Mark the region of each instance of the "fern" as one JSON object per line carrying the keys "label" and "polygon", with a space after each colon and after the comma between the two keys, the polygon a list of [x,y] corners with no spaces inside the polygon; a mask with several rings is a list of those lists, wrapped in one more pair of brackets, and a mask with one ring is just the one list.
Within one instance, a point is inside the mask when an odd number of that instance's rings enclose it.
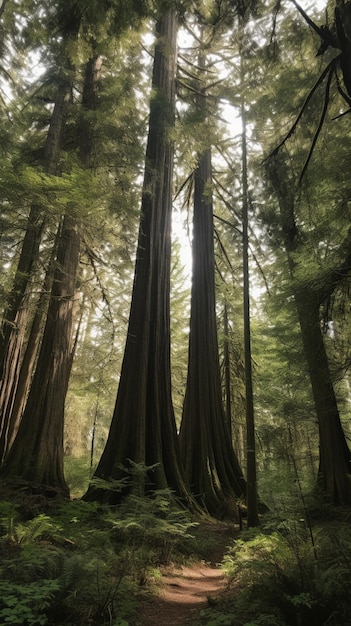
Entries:
{"label": "fern", "polygon": [[49,536],[53,537],[59,535],[60,528],[54,524],[49,516],[40,513],[39,515],[25,523],[15,522],[12,518],[10,521],[10,526],[7,538],[15,544],[20,545],[28,542],[32,542],[41,538]]}

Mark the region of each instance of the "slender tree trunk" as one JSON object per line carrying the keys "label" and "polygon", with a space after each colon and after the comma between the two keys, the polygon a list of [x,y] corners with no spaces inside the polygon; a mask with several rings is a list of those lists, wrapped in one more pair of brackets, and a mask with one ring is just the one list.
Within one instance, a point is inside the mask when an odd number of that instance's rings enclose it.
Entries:
{"label": "slender tree trunk", "polygon": [[[324,296],[323,288],[318,291],[306,283],[302,289],[297,283],[293,282],[294,295],[301,331],[304,350],[309,371],[319,429],[320,455],[318,482],[328,498],[336,504],[351,504],[351,455],[343,431],[329,367],[329,363],[324,343],[320,319],[320,306]],[[288,179],[285,164],[276,160],[267,166],[269,178],[277,194],[280,207],[282,228],[291,276],[294,282],[297,254],[300,247],[300,234],[295,222],[293,193],[286,183]]]}
{"label": "slender tree trunk", "polygon": [[232,413],[231,390],[230,360],[229,332],[228,315],[227,303],[225,301],[224,306],[223,322],[224,330],[224,366],[225,388],[225,397],[226,413],[227,423],[230,435],[232,441]]}
{"label": "slender tree trunk", "polygon": [[[244,97],[242,94],[241,103],[242,135],[242,213],[243,234],[242,236],[243,242],[243,265],[244,329],[245,382],[246,398],[246,435],[247,457],[247,527],[258,526],[259,522],[258,511],[256,460],[255,422],[254,413],[253,389],[252,368],[251,341],[250,298],[249,253],[248,218],[249,201],[248,190],[247,151],[246,115],[245,108]],[[241,53],[241,81],[243,85],[243,59]]]}
{"label": "slender tree trunk", "polygon": [[[150,116],[138,246],[128,331],[117,398],[107,443],[95,473],[95,477],[109,480],[118,480],[133,473],[134,464],[149,468],[145,485],[145,474],[135,485],[143,493],[151,489],[169,487],[180,497],[187,500],[189,496],[181,470],[175,421],[171,393],[170,352],[170,313],[169,309],[173,152],[173,145],[170,134],[174,121],[177,20],[175,9],[170,9],[159,19],[156,30],[157,40],[155,51],[150,109]],[[98,489],[92,484],[84,498],[117,503],[123,494],[113,489]]]}

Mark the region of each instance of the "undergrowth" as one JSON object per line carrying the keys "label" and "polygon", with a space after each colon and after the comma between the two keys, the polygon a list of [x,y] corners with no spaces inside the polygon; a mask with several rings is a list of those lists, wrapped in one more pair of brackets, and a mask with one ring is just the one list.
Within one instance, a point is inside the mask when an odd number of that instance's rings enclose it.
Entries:
{"label": "undergrowth", "polygon": [[303,518],[279,519],[273,517],[266,519],[260,528],[245,531],[230,546],[223,560],[223,568],[229,579],[229,590],[214,607],[203,610],[199,620],[191,625],[221,626],[351,626],[351,601],[349,590],[349,583],[351,576],[351,537],[349,531],[349,512],[345,510],[334,511],[334,516],[322,517],[312,523]]}
{"label": "undergrowth", "polygon": [[44,625],[91,626],[95,625],[128,626],[137,623],[138,600],[147,582],[157,575],[157,568],[172,557],[177,558],[178,545],[190,539],[193,525],[188,514],[176,507],[170,490],[155,491],[150,498],[131,496],[117,509],[113,510],[79,500],[52,504],[51,510],[33,513],[33,507],[6,501],[0,502],[0,624],[21,624],[25,626]]}
{"label": "undergrowth", "polygon": [[[21,624],[25,626],[142,626],[138,613],[138,603],[152,587],[159,574],[159,567],[172,561],[183,563],[192,558],[200,560],[213,551],[218,537],[208,520],[199,524],[194,523],[189,513],[176,506],[172,493],[167,490],[157,490],[147,498],[133,494],[124,499],[119,507],[110,508],[80,500],[44,502],[33,498],[0,501],[0,625]],[[299,516],[296,511],[286,518],[273,514],[265,515],[260,528],[243,531],[235,539],[221,532],[221,541],[228,539],[228,547],[222,565],[229,581],[228,590],[202,611],[197,621],[193,618],[191,626],[351,626],[351,600],[349,594],[349,581],[351,577],[351,536],[349,532],[350,511],[325,507],[321,510],[310,509]]]}

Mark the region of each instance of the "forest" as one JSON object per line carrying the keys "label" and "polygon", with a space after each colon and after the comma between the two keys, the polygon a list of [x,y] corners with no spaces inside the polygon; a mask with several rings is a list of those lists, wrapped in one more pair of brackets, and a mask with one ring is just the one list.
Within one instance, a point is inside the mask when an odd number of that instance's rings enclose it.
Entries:
{"label": "forest", "polygon": [[351,0],[55,0],[1,0],[0,9],[0,625],[117,626],[351,626],[350,578],[351,574],[351,223]]}

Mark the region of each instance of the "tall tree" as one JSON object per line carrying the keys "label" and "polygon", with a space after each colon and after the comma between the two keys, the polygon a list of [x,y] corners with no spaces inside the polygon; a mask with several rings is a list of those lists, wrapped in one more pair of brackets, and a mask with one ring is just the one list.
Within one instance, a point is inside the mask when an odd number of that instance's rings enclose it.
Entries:
{"label": "tall tree", "polygon": [[309,370],[319,428],[320,459],[318,476],[319,484],[330,500],[337,504],[349,504],[351,500],[351,456],[342,427],[321,326],[321,305],[327,297],[330,290],[334,290],[336,285],[349,271],[351,253],[350,234],[342,245],[347,255],[342,265],[326,272],[323,282],[318,285],[305,281],[300,285],[296,277],[299,260],[298,254],[301,248],[301,234],[295,218],[295,205],[292,182],[289,180],[288,171],[282,159],[275,157],[267,167],[270,180],[277,195],[280,209],[282,231],[291,275],[293,282],[293,290],[301,331],[305,354]]}
{"label": "tall tree", "polygon": [[[63,460],[64,408],[72,362],[73,315],[76,278],[79,264],[81,231],[80,219],[73,212],[64,216],[57,236],[58,242],[56,263],[53,275],[50,301],[35,371],[21,422],[14,443],[5,459],[1,472],[2,477],[6,479],[19,478],[28,482],[67,493],[68,489],[64,479]],[[86,65],[82,99],[82,108],[84,112],[88,111],[93,112],[97,102],[97,85],[100,77],[101,65],[101,58],[95,55]],[[81,162],[84,168],[89,168],[93,157],[93,129],[85,122],[87,116],[83,116],[77,132]]]}
{"label": "tall tree", "polygon": [[[46,218],[43,205],[34,200],[30,204],[30,208],[25,233],[21,247],[12,287],[8,295],[4,310],[0,338],[0,457],[2,461],[8,450],[9,444],[13,439],[14,422],[11,415],[17,387],[21,360],[28,318],[28,304],[31,283],[38,259],[41,240],[45,228]],[[65,52],[77,38],[80,20],[75,14],[65,31],[61,32],[62,41],[57,54],[57,60],[61,59],[64,69],[60,75],[56,77],[56,91],[55,102],[41,157],[39,168],[49,175],[56,175],[59,163],[62,134],[65,125],[67,109],[70,101],[72,85],[71,64],[70,60]]]}
{"label": "tall tree", "polygon": [[170,7],[163,12],[157,23],[148,137],[142,198],[139,236],[128,331],[117,397],[108,438],[94,477],[108,481],[105,488],[92,483],[84,498],[90,500],[95,499],[111,503],[119,502],[121,496],[112,483],[133,473],[134,464],[148,468],[146,477],[143,473],[137,480],[137,487],[144,493],[156,488],[171,487],[180,498],[187,499],[188,494],[181,468],[171,392],[170,357],[170,318],[169,303],[173,154],[172,129],[174,122],[177,20],[176,9]]}
{"label": "tall tree", "polygon": [[[245,366],[246,412],[246,422],[247,468],[246,472],[247,480],[247,527],[257,526],[259,522],[258,513],[257,482],[256,457],[256,447],[255,424],[251,344],[250,292],[249,255],[249,201],[248,178],[247,139],[247,126],[245,104],[245,98],[242,89],[241,98],[242,146],[242,208],[243,252],[243,284],[244,316],[244,344]],[[244,66],[243,51],[241,49],[240,69],[241,86],[243,85],[244,73]]]}
{"label": "tall tree", "polygon": [[79,231],[77,222],[67,215],[63,220],[60,234],[56,268],[48,313],[36,369],[26,405],[16,438],[1,468],[1,477],[6,480],[19,478],[27,482],[68,493],[63,471],[63,428],[64,406],[70,371],[74,293],[76,272],[79,260]]}
{"label": "tall tree", "polygon": [[[193,264],[192,275],[188,370],[187,381],[180,432],[180,440],[183,463],[191,489],[200,503],[213,515],[232,513],[236,499],[244,495],[246,487],[244,478],[232,446],[231,438],[223,406],[218,345],[216,310],[213,211],[211,147],[206,140],[197,156],[197,165],[194,176],[193,237],[192,246]],[[206,44],[203,40],[199,53],[198,66],[203,72],[195,87],[197,116],[206,123],[208,117],[205,54]]]}

